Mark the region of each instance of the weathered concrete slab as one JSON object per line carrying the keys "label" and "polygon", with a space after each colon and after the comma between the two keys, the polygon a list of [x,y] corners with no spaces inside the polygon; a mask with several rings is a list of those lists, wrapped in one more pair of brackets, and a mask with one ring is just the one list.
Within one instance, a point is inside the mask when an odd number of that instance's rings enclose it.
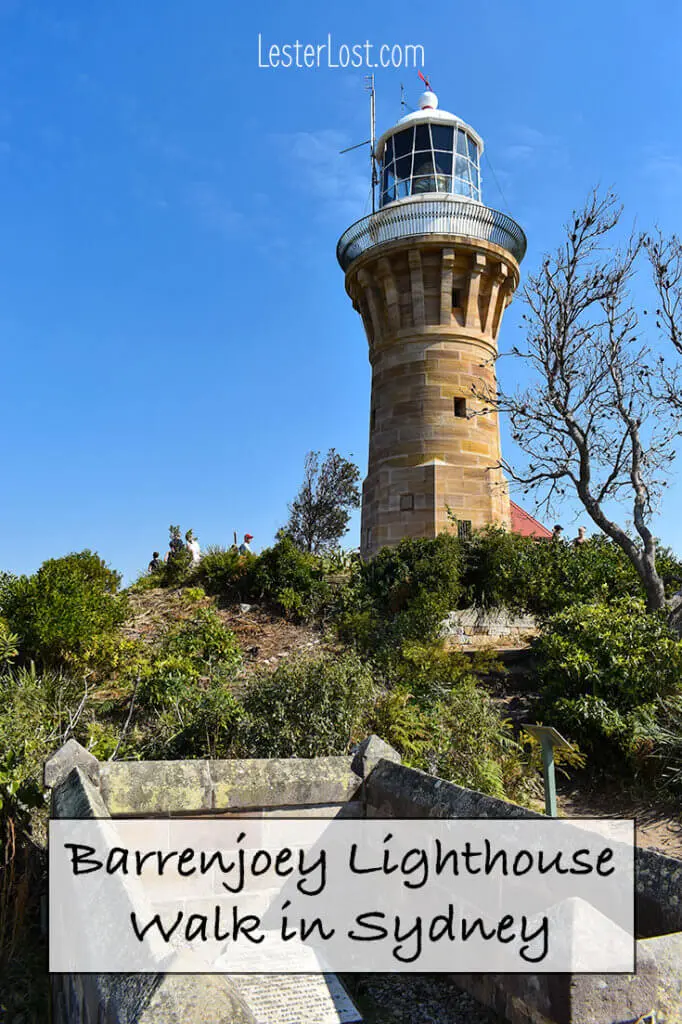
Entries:
{"label": "weathered concrete slab", "polygon": [[323,757],[314,759],[302,758],[278,759],[253,759],[209,762],[209,771],[212,785],[214,809],[291,807],[318,804],[340,804],[352,799],[361,785],[361,778],[351,769],[349,757]]}
{"label": "weathered concrete slab", "polygon": [[517,805],[467,789],[417,770],[383,759],[373,768],[366,781],[366,796],[368,815],[381,817],[412,818],[538,818],[542,816]]}
{"label": "weathered concrete slab", "polygon": [[100,784],[102,795],[111,815],[148,816],[198,813],[213,808],[213,790],[208,760],[190,761],[128,762],[107,762],[101,765]]}
{"label": "weathered concrete slab", "polygon": [[135,815],[172,815],[298,806],[344,804],[354,798],[363,780],[352,770],[348,757],[329,757],[316,759],[251,759],[228,761],[108,762],[100,766],[100,786],[103,797],[112,816]]}

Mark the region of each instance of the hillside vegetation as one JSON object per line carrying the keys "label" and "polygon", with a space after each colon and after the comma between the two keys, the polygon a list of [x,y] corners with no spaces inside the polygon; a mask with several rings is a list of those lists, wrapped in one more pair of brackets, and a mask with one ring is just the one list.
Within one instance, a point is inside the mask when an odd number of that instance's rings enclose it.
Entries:
{"label": "hillside vegetation", "polygon": [[[336,553],[320,556],[299,550],[287,536],[258,556],[213,547],[194,568],[183,551],[123,591],[120,576],[90,550],[47,561],[33,576],[0,576],[0,838],[5,869],[0,884],[0,976],[7,978],[0,1004],[9,1014],[19,989],[15,972],[35,971],[35,950],[40,950],[39,919],[45,799],[41,782],[42,762],[71,735],[101,759],[306,756],[342,754],[373,731],[397,748],[407,764],[487,793],[538,807],[540,749],[504,719],[481,677],[500,668],[491,653],[447,650],[438,636],[446,612],[472,604],[532,611],[541,622],[531,714],[560,728],[580,751],[568,757],[574,768],[586,763],[595,778],[648,787],[651,793],[682,790],[682,644],[662,613],[646,614],[637,574],[616,546],[596,538],[576,549],[559,543],[539,543],[489,528],[464,543],[447,534],[432,540],[406,540],[367,563]],[[673,591],[682,579],[682,567],[668,551],[661,552],[658,566]],[[24,1019],[41,1019],[45,987],[33,986]]]}

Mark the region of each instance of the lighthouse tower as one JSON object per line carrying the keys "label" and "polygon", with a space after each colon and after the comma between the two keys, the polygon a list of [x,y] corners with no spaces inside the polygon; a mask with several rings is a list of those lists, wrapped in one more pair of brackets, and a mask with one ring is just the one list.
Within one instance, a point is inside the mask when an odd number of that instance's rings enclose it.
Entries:
{"label": "lighthouse tower", "polygon": [[338,242],[337,257],[346,276],[346,289],[365,326],[372,372],[368,473],[363,485],[361,552],[365,558],[405,537],[434,537],[443,531],[457,531],[461,537],[488,523],[510,527],[510,502],[500,463],[499,417],[483,396],[496,393],[495,360],[501,319],[519,281],[519,264],[527,248],[524,233],[511,218],[482,204],[479,165],[484,143],[477,132],[454,115],[439,109],[436,95],[428,90],[420,99],[419,110],[405,116],[379,138],[373,153],[379,169],[378,210],[349,227]]}

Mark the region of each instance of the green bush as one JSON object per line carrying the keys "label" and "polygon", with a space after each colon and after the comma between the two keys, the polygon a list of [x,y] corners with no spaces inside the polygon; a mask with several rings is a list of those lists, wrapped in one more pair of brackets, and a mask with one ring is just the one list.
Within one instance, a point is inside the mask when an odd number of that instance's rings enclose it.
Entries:
{"label": "green bush", "polygon": [[4,620],[0,619],[0,671],[7,669],[19,653],[18,642],[18,636],[11,632],[7,624]]}
{"label": "green bush", "polygon": [[170,554],[167,561],[153,575],[158,578],[161,586],[168,587],[177,587],[186,583],[190,576],[190,571],[192,564],[192,556],[189,550],[184,548]]}
{"label": "green bush", "polygon": [[646,614],[643,602],[627,598],[605,604],[577,605],[552,617],[536,645],[544,694],[553,698],[579,697],[588,694],[601,698],[616,710],[627,711],[678,690],[682,680],[682,643],[667,622],[664,614]]}
{"label": "green bush", "polygon": [[265,603],[274,610],[297,621],[308,620],[323,614],[330,597],[330,589],[324,578],[324,570],[320,557],[299,550],[289,537],[283,535],[272,548],[267,549],[259,556],[250,561],[248,568],[247,592],[252,600]]}
{"label": "green bush", "polygon": [[[605,537],[595,536],[578,547],[571,544],[537,540],[507,532],[497,527],[488,527],[475,533],[463,546],[463,605],[475,604],[483,607],[504,606],[534,613],[542,616],[550,615],[579,603],[643,596],[642,585],[633,565],[620,548]],[[667,548],[660,548],[657,557],[657,566],[669,589],[675,589],[682,578],[682,565]]]}
{"label": "green bush", "polygon": [[241,756],[256,757],[307,757],[343,754],[348,752],[353,743],[364,738],[375,694],[371,672],[355,655],[344,655],[285,660],[273,673],[260,673],[250,683],[243,696],[242,701],[246,716],[240,733],[239,747]]}
{"label": "green bush", "polygon": [[405,539],[394,548],[384,548],[370,561],[358,564],[354,569],[351,583],[340,599],[336,617],[341,638],[357,647],[359,651],[382,662],[390,662],[399,656],[403,644],[413,642],[427,643],[437,636],[440,624],[447,613],[456,607],[461,594],[461,549],[459,541],[451,535],[442,534],[434,539]]}
{"label": "green bush", "polygon": [[200,610],[194,618],[175,625],[161,638],[160,647],[165,656],[186,657],[198,673],[205,674],[218,667],[230,673],[241,665],[241,651],[235,636],[224,624],[214,608],[205,608]]}
{"label": "green bush", "polygon": [[207,593],[231,602],[238,601],[248,595],[249,583],[249,566],[254,557],[250,555],[240,556],[237,549],[222,550],[213,548],[209,550],[202,559],[195,572],[195,577],[201,584]]}
{"label": "green bush", "polygon": [[521,746],[514,741],[510,724],[501,719],[491,698],[479,685],[475,673],[496,667],[492,655],[482,652],[472,660],[460,652],[447,652],[438,645],[404,645],[402,657],[392,665],[391,682],[398,680],[376,701],[372,729],[400,752],[405,763],[469,788],[491,795],[513,799],[525,798],[532,785],[535,773],[527,762]]}
{"label": "green bush", "polygon": [[[226,756],[233,736],[226,729],[239,720],[241,713],[238,701],[232,696],[231,688],[241,664],[241,652],[234,634],[226,628],[214,608],[202,608],[193,618],[175,624],[163,634],[154,650],[132,657],[120,672],[120,682],[127,687],[126,701],[118,710],[118,717],[124,721],[133,700],[138,712],[119,752],[121,757],[140,756],[155,758]],[[112,743],[110,731],[94,730],[90,738],[104,750]]]}
{"label": "green bush", "polygon": [[35,575],[18,577],[2,588],[1,594],[2,606],[0,610],[11,630],[18,635],[22,660],[32,659],[44,665],[64,665],[79,669],[88,650],[97,636],[115,631],[125,619],[127,605],[124,597],[117,593],[121,578],[118,573],[110,569],[96,553],[87,550],[44,562]]}
{"label": "green bush", "polygon": [[2,700],[0,707],[0,808],[7,804],[41,806],[45,800],[42,779],[43,762],[57,750],[77,724],[84,705],[85,687],[83,682],[55,670],[38,671],[33,663],[29,667],[19,666],[1,676]]}
{"label": "green bush", "polygon": [[650,745],[650,754],[659,766],[663,786],[678,795],[682,793],[682,695],[659,700],[649,710],[648,720],[644,729],[645,739]]}
{"label": "green bush", "polygon": [[587,751],[593,766],[634,773],[641,770],[653,744],[646,741],[646,733],[656,725],[650,711],[659,699],[679,694],[682,684],[682,642],[670,628],[663,613],[647,614],[643,602],[628,597],[611,603],[578,605],[555,615],[548,620],[545,632],[535,644],[540,666],[541,698],[540,712],[544,721],[563,729]]}

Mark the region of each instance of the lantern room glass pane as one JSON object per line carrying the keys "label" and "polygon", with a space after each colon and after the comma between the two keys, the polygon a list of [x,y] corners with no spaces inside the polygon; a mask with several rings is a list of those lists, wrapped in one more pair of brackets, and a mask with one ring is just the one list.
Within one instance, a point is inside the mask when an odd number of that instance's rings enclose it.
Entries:
{"label": "lantern room glass pane", "polygon": [[468,159],[462,156],[458,155],[455,161],[455,176],[468,178],[468,171],[469,163]]}
{"label": "lantern room glass pane", "polygon": [[434,149],[441,150],[452,150],[453,146],[453,131],[452,127],[441,125],[431,124],[431,130]]}
{"label": "lantern room glass pane", "polygon": [[433,175],[434,171],[434,162],[432,152],[419,153],[415,153],[413,175],[416,176]]}
{"label": "lantern room glass pane", "polygon": [[420,151],[429,150],[431,147],[431,142],[429,130],[429,124],[419,125],[416,127],[415,146],[415,150]]}
{"label": "lantern room glass pane", "polygon": [[451,175],[452,173],[452,168],[453,156],[452,152],[443,152],[437,151],[435,154],[435,164],[438,171],[444,174]]}
{"label": "lantern room glass pane", "polygon": [[414,131],[412,127],[398,133],[393,137],[394,147],[396,159],[404,157],[412,152]]}
{"label": "lantern room glass pane", "polygon": [[383,162],[385,165],[391,163],[393,159],[393,154],[394,150],[393,143],[393,138],[390,138],[387,142],[385,148],[383,158]]}
{"label": "lantern room glass pane", "polygon": [[457,154],[468,157],[467,137],[465,132],[458,128],[457,135]]}
{"label": "lantern room glass pane", "polygon": [[474,163],[478,163],[478,149],[474,141],[470,138],[468,138],[468,153],[470,160]]}
{"label": "lantern room glass pane", "polygon": [[411,151],[408,155],[398,158],[395,166],[396,179],[406,179],[410,177],[412,168],[412,154]]}

